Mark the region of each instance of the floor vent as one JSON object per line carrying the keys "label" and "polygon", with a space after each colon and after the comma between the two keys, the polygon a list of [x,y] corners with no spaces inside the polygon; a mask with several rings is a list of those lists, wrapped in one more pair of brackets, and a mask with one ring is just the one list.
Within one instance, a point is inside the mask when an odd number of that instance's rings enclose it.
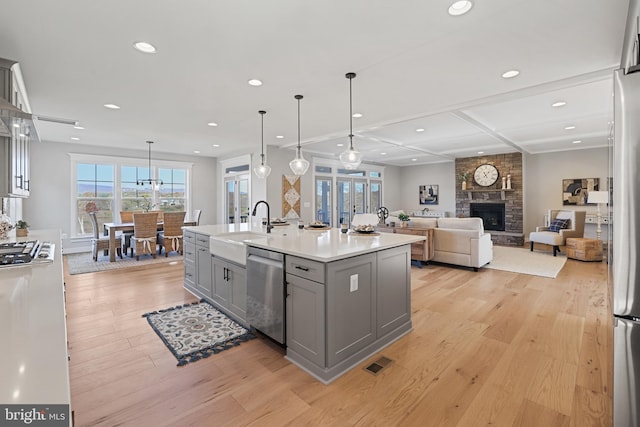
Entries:
{"label": "floor vent", "polygon": [[364,370],[374,375],[378,375],[378,374],[392,363],[392,360],[386,357],[382,356],[364,368]]}

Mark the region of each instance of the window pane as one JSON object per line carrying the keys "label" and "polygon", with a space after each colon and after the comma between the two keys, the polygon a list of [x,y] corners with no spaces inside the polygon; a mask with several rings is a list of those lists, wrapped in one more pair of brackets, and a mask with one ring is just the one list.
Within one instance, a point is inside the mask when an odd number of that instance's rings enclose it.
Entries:
{"label": "window pane", "polygon": [[91,164],[77,164],[77,180],[92,181],[95,179],[95,165]]}
{"label": "window pane", "polygon": [[95,197],[96,195],[95,188],[95,184],[91,182],[79,182],[81,181],[77,182],[77,195],[80,197]]}
{"label": "window pane", "polygon": [[124,182],[131,182],[135,183],[136,181],[136,167],[122,166],[121,169],[121,180]]}
{"label": "window pane", "polygon": [[159,177],[164,183],[164,184],[172,182],[172,170],[170,169],[164,169],[160,168],[158,173]]}
{"label": "window pane", "polygon": [[97,165],[96,168],[96,179],[100,181],[108,181],[113,182],[114,178],[114,170],[113,165]]}

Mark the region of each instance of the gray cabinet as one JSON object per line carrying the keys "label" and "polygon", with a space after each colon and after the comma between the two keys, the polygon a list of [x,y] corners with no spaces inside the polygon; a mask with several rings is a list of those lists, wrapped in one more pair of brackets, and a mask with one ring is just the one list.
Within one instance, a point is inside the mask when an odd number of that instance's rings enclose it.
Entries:
{"label": "gray cabinet", "polygon": [[212,262],[208,246],[204,247],[196,245],[196,288],[207,297],[211,297],[212,293],[212,272],[211,268]]}
{"label": "gray cabinet", "polygon": [[381,337],[392,331],[411,320],[411,310],[410,287],[406,285],[411,282],[410,255],[403,246],[386,250],[378,253],[376,313],[377,317],[376,321],[377,325],[376,333],[377,337]]}
{"label": "gray cabinet", "polygon": [[410,273],[410,244],[327,263],[286,255],[287,298],[286,303],[287,358],[305,369],[323,382],[329,382],[411,330]]}
{"label": "gray cabinet", "polygon": [[325,285],[308,278],[324,278],[324,264],[298,258],[287,256],[286,264],[287,268],[286,280],[287,286],[286,313],[286,339],[288,355],[294,352],[313,363],[319,367],[325,367]]}
{"label": "gray cabinet", "polygon": [[246,324],[247,295],[246,268],[224,259],[217,256],[211,256],[212,286],[212,290],[211,299],[221,310],[235,318],[243,324]]}
{"label": "gray cabinet", "polygon": [[183,234],[183,243],[184,265],[185,272],[184,277],[184,286],[191,291],[196,291],[196,256],[195,233],[185,230]]}
{"label": "gray cabinet", "polygon": [[212,298],[220,307],[229,311],[234,314],[242,320],[246,320],[247,296],[246,268],[240,266],[217,256],[213,256],[212,261],[213,280],[212,291]]}
{"label": "gray cabinet", "polygon": [[329,263],[327,267],[327,286],[326,290],[327,304],[326,310],[327,338],[327,364],[332,366],[346,359],[376,340],[376,253],[359,256]]}

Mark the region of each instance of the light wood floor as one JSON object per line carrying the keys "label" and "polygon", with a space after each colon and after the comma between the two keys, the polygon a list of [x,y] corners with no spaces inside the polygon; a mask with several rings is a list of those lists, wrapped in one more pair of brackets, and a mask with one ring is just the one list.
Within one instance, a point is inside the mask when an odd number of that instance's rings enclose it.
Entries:
{"label": "light wood floor", "polygon": [[612,417],[612,331],[606,263],[591,263],[569,260],[556,280],[487,269],[478,272],[442,266],[412,267],[413,332],[379,353],[395,361],[376,377],[363,370],[365,362],[326,387],[284,359],[282,351],[264,339],[257,339],[183,367],[177,367],[175,359],[140,314],[196,300],[182,288],[183,263],[70,276],[66,276],[71,395],[77,426],[248,426],[320,426],[610,426]]}

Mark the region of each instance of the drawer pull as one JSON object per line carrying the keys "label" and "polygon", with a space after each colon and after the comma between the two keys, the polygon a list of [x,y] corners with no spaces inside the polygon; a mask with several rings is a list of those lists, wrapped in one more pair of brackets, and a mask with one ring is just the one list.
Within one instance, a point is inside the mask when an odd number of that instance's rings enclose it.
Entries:
{"label": "drawer pull", "polygon": [[308,272],[309,270],[309,268],[307,267],[305,267],[297,265],[296,264],[295,268],[303,271]]}

